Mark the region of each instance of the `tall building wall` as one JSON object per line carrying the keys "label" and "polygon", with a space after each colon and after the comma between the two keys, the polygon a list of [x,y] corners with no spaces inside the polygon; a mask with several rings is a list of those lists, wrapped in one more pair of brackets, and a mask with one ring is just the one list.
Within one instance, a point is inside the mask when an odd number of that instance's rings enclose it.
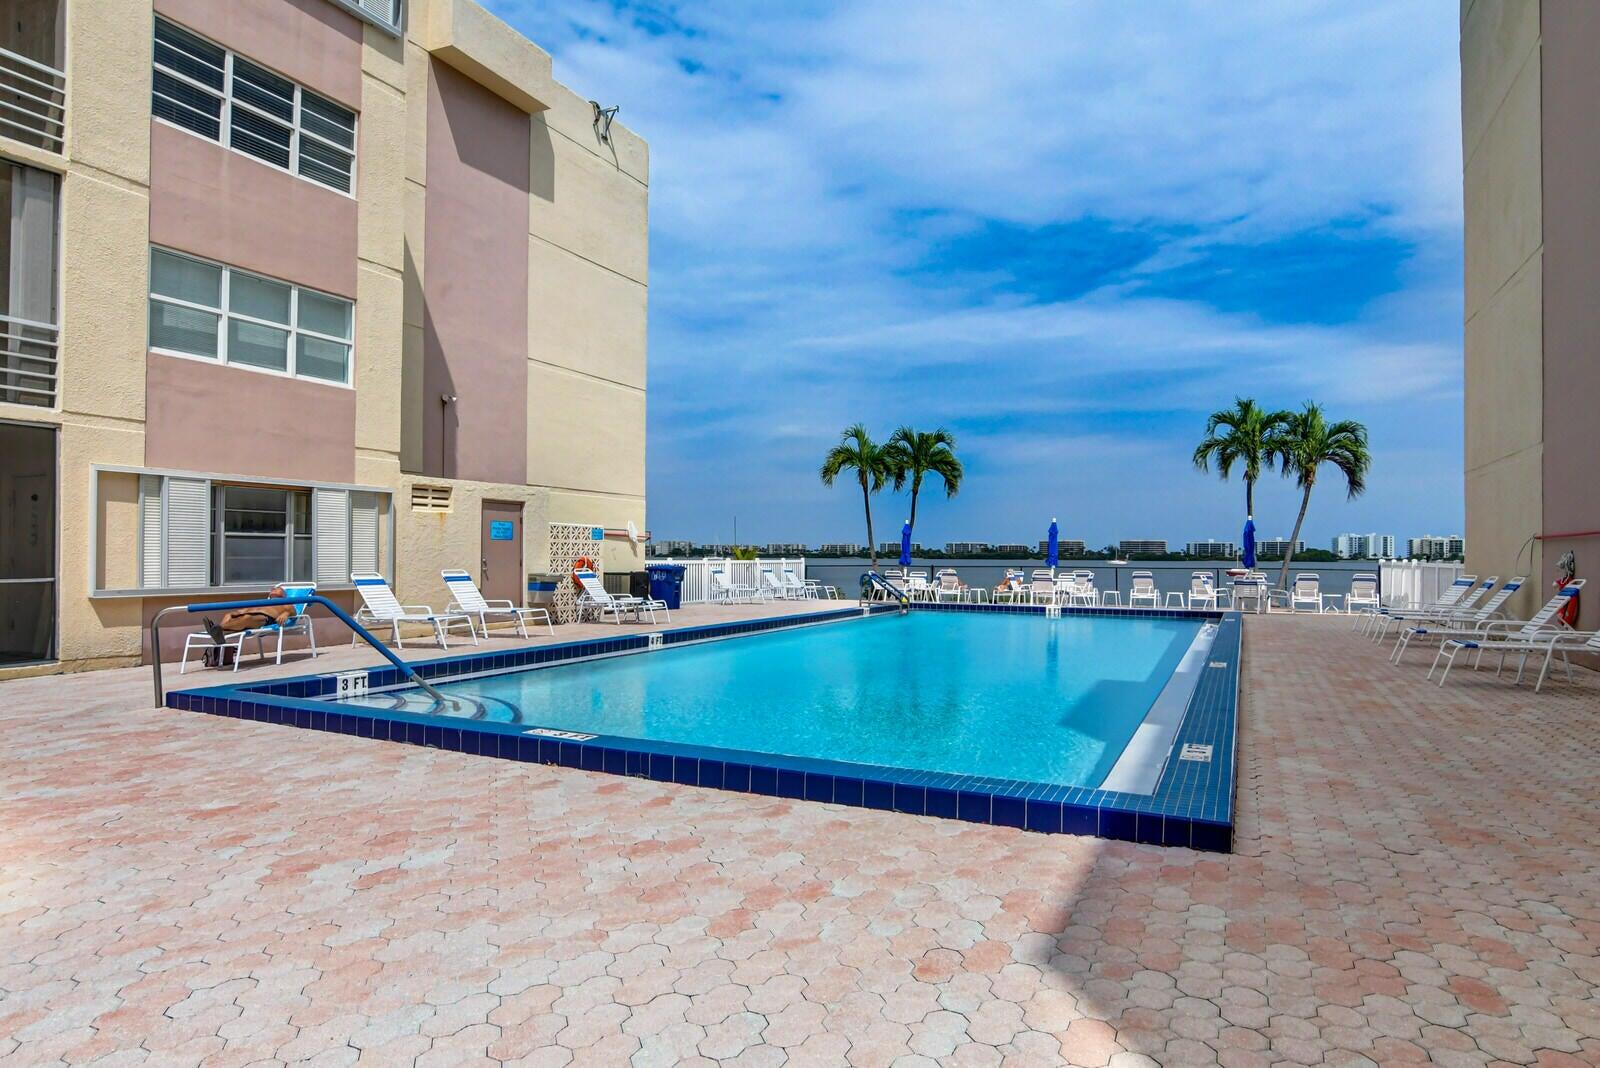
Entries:
{"label": "tall building wall", "polygon": [[[1600,164],[1600,72],[1593,58],[1600,50],[1600,7],[1585,0],[1464,0],[1461,13],[1462,99],[1465,213],[1465,440],[1468,567],[1482,574],[1528,573],[1537,579],[1507,607],[1526,613],[1549,596],[1561,554],[1574,552],[1580,576],[1600,577],[1600,538],[1560,536],[1600,529],[1600,425],[1590,409],[1600,392],[1600,364],[1594,350],[1600,323],[1600,190],[1593,178]],[[1589,597],[1580,626],[1600,627],[1600,598]]]}
{"label": "tall building wall", "polygon": [[[350,570],[382,569],[403,601],[443,604],[442,567],[485,567],[491,517],[516,520],[516,552],[502,557],[495,585],[520,596],[522,572],[549,566],[551,523],[583,524],[608,532],[593,544],[605,567],[633,567],[643,556],[648,147],[620,122],[601,140],[586,98],[553,80],[549,55],[470,0],[409,0],[385,26],[382,5],[308,0],[16,0],[53,16],[65,94],[60,125],[31,140],[0,136],[0,166],[25,165],[58,186],[57,256],[43,284],[55,287],[59,336],[58,380],[46,404],[0,402],[0,421],[52,434],[57,478],[52,670],[130,662],[143,656],[143,625],[163,606],[262,591],[270,582],[225,582],[224,537],[217,529],[233,491],[281,490],[286,514],[305,501],[317,516],[283,530],[287,569],[300,535],[316,547],[306,567],[336,600],[352,603]],[[228,93],[243,77],[288,94],[292,152],[281,160],[229,144],[229,115],[253,124],[250,99]],[[219,56],[216,92],[192,54],[179,64],[186,110],[153,111],[152,39],[162,18],[204,57]],[[354,157],[346,177],[316,177],[318,115],[352,115]],[[215,322],[214,351],[186,351]],[[216,96],[222,119],[208,130],[202,113]],[[272,122],[249,127],[258,138],[276,136]],[[637,544],[617,534],[630,523],[642,536]]]}

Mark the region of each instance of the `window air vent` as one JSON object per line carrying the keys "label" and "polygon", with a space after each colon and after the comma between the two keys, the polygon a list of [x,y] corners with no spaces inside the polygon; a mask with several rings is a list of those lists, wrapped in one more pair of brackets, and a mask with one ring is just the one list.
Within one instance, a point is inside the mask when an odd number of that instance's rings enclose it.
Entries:
{"label": "window air vent", "polygon": [[448,512],[451,507],[451,488],[446,486],[433,486],[417,484],[411,487],[411,506],[414,511],[429,512]]}

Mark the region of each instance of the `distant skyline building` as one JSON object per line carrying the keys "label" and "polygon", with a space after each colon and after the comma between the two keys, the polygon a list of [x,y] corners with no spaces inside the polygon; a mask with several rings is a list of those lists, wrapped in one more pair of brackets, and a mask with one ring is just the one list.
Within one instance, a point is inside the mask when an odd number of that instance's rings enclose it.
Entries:
{"label": "distant skyline building", "polygon": [[1392,535],[1346,533],[1337,535],[1331,541],[1331,550],[1339,559],[1391,559],[1395,557],[1396,538]]}
{"label": "distant skyline building", "polygon": [[1118,542],[1119,552],[1125,557],[1130,557],[1134,555],[1164,555],[1169,552],[1167,540],[1161,539],[1124,539]]}
{"label": "distant skyline building", "polygon": [[[1273,538],[1271,539],[1260,539],[1257,543],[1257,557],[1263,559],[1282,559],[1286,554],[1290,543],[1288,538]],[[1307,544],[1301,539],[1295,543],[1295,553],[1304,553]]]}
{"label": "distant skyline building", "polygon": [[807,547],[801,543],[768,543],[763,546],[763,551],[770,555],[797,555],[806,553]]}
{"label": "distant skyline building", "polygon": [[[1063,557],[1072,556],[1081,557],[1087,555],[1087,543],[1081,539],[1058,539],[1058,554]],[[1037,551],[1041,554],[1048,554],[1048,539],[1040,539]]]}
{"label": "distant skyline building", "polygon": [[1460,534],[1445,536],[1426,535],[1407,539],[1407,557],[1416,560],[1435,560],[1458,559],[1465,557],[1465,538]]}
{"label": "distant skyline building", "polygon": [[[880,542],[878,550],[880,554],[898,554],[900,550],[900,542],[897,540]],[[924,553],[924,546],[920,543],[912,541],[910,545],[910,549],[913,554]]]}
{"label": "distant skyline building", "polygon": [[1188,542],[1185,549],[1186,555],[1200,559],[1211,559],[1234,560],[1238,555],[1238,548],[1235,542],[1209,539]]}
{"label": "distant skyline building", "polygon": [[1021,543],[996,543],[991,546],[992,552],[1011,555],[1026,554],[1032,551],[1028,545]]}
{"label": "distant skyline building", "polygon": [[847,556],[860,555],[866,552],[867,547],[859,543],[823,543],[818,548],[818,554]]}
{"label": "distant skyline building", "polygon": [[990,543],[976,542],[947,542],[944,547],[944,552],[951,555],[982,555],[991,551]]}
{"label": "distant skyline building", "polygon": [[658,556],[670,556],[687,555],[693,550],[693,545],[689,540],[675,539],[649,543],[648,547],[650,554]]}

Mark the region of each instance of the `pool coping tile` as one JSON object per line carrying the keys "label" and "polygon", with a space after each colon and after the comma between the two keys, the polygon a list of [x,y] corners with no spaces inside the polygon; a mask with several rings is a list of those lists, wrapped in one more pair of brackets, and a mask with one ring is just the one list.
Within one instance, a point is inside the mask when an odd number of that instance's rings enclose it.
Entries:
{"label": "pool coping tile", "polygon": [[[541,737],[529,725],[462,720],[359,706],[333,711],[334,675],[315,675],[255,684],[218,686],[172,691],[165,700],[171,708],[460,752],[701,787],[1013,827],[1040,833],[1069,833],[1227,853],[1232,848],[1242,623],[1236,611],[1061,607],[1061,616],[1109,616],[1201,620],[1218,626],[1206,667],[1190,698],[1154,792],[1146,795],[602,735],[573,738]],[[424,679],[460,678],[651,651],[647,635],[638,633],[495,653],[472,653],[412,663],[411,667]],[[878,604],[838,610],[659,631],[661,648],[792,628],[837,623],[902,611],[896,604]],[[913,603],[908,611],[968,612],[1046,615],[1044,606]],[[403,684],[398,668],[365,668],[369,691]]]}

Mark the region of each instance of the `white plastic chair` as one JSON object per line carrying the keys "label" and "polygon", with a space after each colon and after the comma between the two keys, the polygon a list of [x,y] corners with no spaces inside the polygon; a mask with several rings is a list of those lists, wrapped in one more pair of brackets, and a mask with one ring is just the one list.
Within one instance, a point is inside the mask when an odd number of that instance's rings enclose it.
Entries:
{"label": "white plastic chair", "polygon": [[961,583],[958,572],[953,569],[946,568],[939,571],[937,577],[938,581],[934,591],[934,599],[938,601],[950,600],[956,602],[964,601],[966,594],[966,587]]}
{"label": "white plastic chair", "polygon": [[1153,573],[1149,571],[1134,571],[1131,576],[1131,582],[1128,600],[1130,607],[1136,607],[1146,603],[1152,608],[1160,608],[1161,594],[1154,581]]}
{"label": "white plastic chair", "polygon": [[554,635],[552,619],[545,608],[528,608],[516,606],[510,599],[486,600],[467,571],[456,569],[446,569],[441,571],[442,578],[454,598],[446,608],[446,614],[463,613],[476,618],[484,636],[488,636],[488,617],[495,616],[514,619],[520,637],[527,639],[526,619],[542,620],[550,634]]}
{"label": "white plastic chair", "polygon": [[1192,572],[1190,587],[1187,594],[1189,607],[1208,606],[1215,610],[1218,604],[1218,597],[1213,577],[1209,572]]}
{"label": "white plastic chair", "polygon": [[1315,573],[1297,573],[1290,594],[1290,609],[1297,612],[1302,605],[1308,605],[1320,614],[1324,611],[1325,602],[1321,593],[1319,575]]}
{"label": "white plastic chair", "polygon": [[1371,573],[1357,573],[1352,577],[1350,590],[1345,600],[1345,610],[1353,614],[1359,610],[1375,609],[1381,606],[1378,575]]}

